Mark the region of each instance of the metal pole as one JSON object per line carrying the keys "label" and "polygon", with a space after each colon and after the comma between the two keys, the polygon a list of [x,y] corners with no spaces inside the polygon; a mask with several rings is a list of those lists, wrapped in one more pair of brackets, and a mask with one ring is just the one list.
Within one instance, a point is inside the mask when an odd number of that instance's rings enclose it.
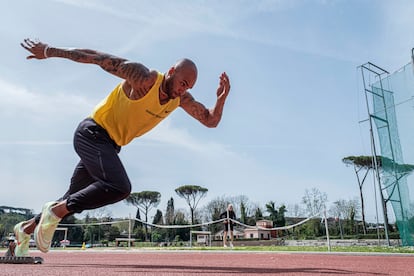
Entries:
{"label": "metal pole", "polygon": [[373,185],[375,200],[376,219],[376,227],[377,231],[378,245],[380,245],[380,239],[379,222],[378,206],[377,195],[375,177],[375,171],[373,171]]}
{"label": "metal pole", "polygon": [[[388,226],[385,218],[387,217],[386,210],[384,206],[384,200],[381,187],[381,181],[379,171],[379,167],[377,161],[377,156],[375,143],[373,131],[372,114],[370,113],[369,102],[368,98],[366,85],[364,72],[363,70],[364,68],[372,72],[377,75],[381,84],[381,88],[382,90],[381,74],[378,73],[367,68],[363,66],[362,65],[361,69],[364,87],[364,91],[365,95],[367,111],[369,117],[371,148],[373,156],[373,162],[375,170],[378,183],[379,190],[381,198],[381,205],[383,210],[384,224],[385,234],[388,245],[390,245],[390,243],[388,235]],[[374,66],[378,69],[380,67]],[[386,71],[380,68],[382,70],[387,73]]]}
{"label": "metal pole", "polygon": [[131,245],[130,247],[131,239],[131,214],[129,214],[129,218],[128,223],[129,221],[128,238],[128,247],[130,250]]}
{"label": "metal pole", "polygon": [[412,48],[411,59],[412,57],[412,67],[414,73],[414,48]]}

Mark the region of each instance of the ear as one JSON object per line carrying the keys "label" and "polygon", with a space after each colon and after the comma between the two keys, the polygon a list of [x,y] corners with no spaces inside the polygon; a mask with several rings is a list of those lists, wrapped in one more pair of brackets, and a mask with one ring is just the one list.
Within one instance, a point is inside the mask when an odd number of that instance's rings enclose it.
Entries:
{"label": "ear", "polygon": [[168,70],[168,75],[173,75],[175,71],[175,69],[176,68],[172,67]]}

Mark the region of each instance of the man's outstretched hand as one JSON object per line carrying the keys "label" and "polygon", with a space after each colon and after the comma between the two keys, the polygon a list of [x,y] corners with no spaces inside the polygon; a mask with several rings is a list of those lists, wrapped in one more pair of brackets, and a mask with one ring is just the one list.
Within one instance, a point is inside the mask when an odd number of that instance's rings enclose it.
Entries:
{"label": "man's outstretched hand", "polygon": [[220,76],[219,86],[217,89],[217,96],[218,98],[227,97],[228,93],[229,95],[230,87],[230,82],[228,77],[226,73],[224,71]]}
{"label": "man's outstretched hand", "polygon": [[32,58],[39,59],[43,59],[47,58],[47,54],[46,52],[48,48],[48,45],[37,40],[33,41],[32,39],[26,38],[20,45],[32,54],[26,57],[28,59],[34,59]]}

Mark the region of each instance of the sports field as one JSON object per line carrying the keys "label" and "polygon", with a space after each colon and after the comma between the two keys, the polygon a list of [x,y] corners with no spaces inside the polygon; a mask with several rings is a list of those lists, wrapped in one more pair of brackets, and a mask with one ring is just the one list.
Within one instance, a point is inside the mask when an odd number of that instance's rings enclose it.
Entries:
{"label": "sports field", "polygon": [[35,265],[21,264],[0,264],[0,275],[88,275],[212,275],[414,275],[414,254],[354,253],[271,252],[254,252],[223,250],[218,251],[156,250],[118,250],[114,249],[102,250],[89,249],[84,251],[78,250],[66,250],[52,251],[46,254],[36,251],[32,251],[32,256],[39,256],[44,259],[44,263]]}

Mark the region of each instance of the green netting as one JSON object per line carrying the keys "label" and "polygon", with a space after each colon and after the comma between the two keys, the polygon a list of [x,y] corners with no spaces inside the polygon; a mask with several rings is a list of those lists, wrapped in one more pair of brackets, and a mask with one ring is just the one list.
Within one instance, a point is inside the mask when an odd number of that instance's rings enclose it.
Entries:
{"label": "green netting", "polygon": [[397,226],[400,233],[401,240],[403,245],[414,245],[414,201],[412,197],[414,193],[414,180],[412,174],[414,167],[414,84],[414,73],[411,62],[398,71],[371,85],[373,100],[373,118],[375,123],[382,157],[381,168],[381,185],[387,196],[385,199],[390,202],[395,216]]}

